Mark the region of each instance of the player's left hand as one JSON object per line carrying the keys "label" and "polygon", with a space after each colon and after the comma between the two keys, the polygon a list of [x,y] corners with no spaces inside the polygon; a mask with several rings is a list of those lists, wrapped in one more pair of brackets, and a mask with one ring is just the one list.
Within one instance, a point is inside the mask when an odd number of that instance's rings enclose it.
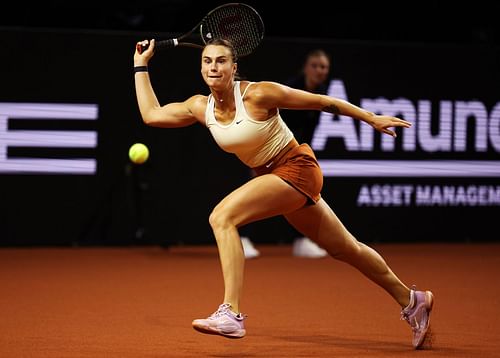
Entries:
{"label": "player's left hand", "polygon": [[373,119],[371,125],[378,131],[390,135],[395,138],[397,134],[392,130],[388,128],[395,127],[400,127],[409,128],[411,125],[411,123],[396,117],[383,115],[376,115]]}

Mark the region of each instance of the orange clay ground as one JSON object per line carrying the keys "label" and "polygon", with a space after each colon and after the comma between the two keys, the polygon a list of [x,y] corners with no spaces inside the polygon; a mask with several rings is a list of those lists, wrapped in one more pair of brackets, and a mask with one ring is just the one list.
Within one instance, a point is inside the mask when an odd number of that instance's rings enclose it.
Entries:
{"label": "orange clay ground", "polygon": [[417,351],[412,350],[410,327],[398,318],[400,309],[390,296],[351,267],[330,258],[310,259],[292,257],[290,246],[260,246],[261,257],[246,262],[244,294],[240,309],[249,316],[246,322],[247,336],[239,341],[210,335],[202,335],[191,328],[191,319],[207,317],[221,303],[223,292],[221,271],[215,246],[194,246],[174,247],[168,250],[155,247],[109,248],[0,248],[0,357],[12,358],[23,357],[347,357],[500,357],[500,244],[378,244],[373,246],[386,260],[403,281],[434,292],[435,302],[432,318],[433,348]]}

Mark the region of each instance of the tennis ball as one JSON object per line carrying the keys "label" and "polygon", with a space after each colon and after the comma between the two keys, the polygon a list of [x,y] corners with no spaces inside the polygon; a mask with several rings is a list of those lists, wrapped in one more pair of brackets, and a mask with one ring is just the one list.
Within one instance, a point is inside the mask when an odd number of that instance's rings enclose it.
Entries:
{"label": "tennis ball", "polygon": [[148,159],[149,155],[149,150],[147,146],[141,143],[134,143],[129,149],[129,157],[132,162],[136,164],[141,164],[145,162]]}

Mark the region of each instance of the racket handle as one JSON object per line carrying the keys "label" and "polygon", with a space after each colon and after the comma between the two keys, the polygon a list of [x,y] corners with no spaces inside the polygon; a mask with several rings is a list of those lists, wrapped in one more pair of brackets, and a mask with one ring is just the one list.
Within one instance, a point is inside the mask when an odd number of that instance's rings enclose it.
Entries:
{"label": "racket handle", "polygon": [[[165,40],[157,41],[155,45],[155,50],[158,49],[169,48],[174,47],[178,45],[178,43],[177,39],[169,39]],[[138,46],[137,44],[137,50],[140,54],[141,53],[148,49],[149,45],[150,44],[144,45],[139,44]]]}

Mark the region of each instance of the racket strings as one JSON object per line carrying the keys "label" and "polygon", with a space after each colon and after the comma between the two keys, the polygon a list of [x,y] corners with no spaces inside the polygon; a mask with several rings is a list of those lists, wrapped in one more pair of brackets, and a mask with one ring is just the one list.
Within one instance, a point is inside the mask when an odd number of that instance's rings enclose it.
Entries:
{"label": "racket strings", "polygon": [[204,42],[208,41],[215,38],[225,38],[232,42],[238,57],[245,56],[249,54],[259,45],[264,33],[264,29],[262,21],[260,17],[253,9],[245,7],[226,7],[221,8],[217,11],[212,13],[206,18],[202,27],[202,35]]}

